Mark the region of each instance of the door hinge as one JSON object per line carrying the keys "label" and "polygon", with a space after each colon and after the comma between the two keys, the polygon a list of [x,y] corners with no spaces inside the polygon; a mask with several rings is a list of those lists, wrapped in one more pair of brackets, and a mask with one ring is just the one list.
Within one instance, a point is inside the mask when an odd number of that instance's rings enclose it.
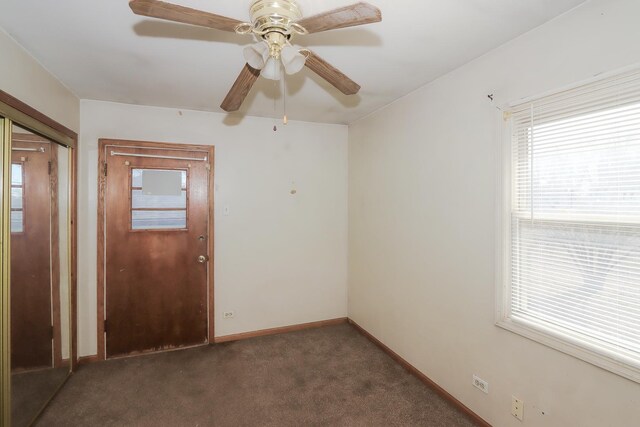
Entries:
{"label": "door hinge", "polygon": [[104,333],[106,334],[108,331],[108,323],[106,319],[105,319],[103,324],[104,326]]}
{"label": "door hinge", "polygon": [[48,174],[51,175],[52,171],[52,163],[50,160],[48,163]]}
{"label": "door hinge", "polygon": [[103,173],[106,178],[108,171],[108,167],[107,162],[104,162],[103,167]]}

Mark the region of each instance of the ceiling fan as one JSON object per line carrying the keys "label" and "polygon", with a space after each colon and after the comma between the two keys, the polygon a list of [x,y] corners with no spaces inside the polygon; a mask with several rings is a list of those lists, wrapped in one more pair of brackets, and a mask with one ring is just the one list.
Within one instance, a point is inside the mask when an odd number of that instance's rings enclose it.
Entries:
{"label": "ceiling fan", "polygon": [[360,86],[336,68],[308,49],[299,50],[292,46],[290,41],[294,35],[303,35],[382,21],[382,15],[379,9],[365,2],[361,2],[305,18],[295,0],[253,0],[250,7],[251,22],[243,22],[234,19],[157,0],[130,0],[129,5],[135,14],[247,35],[252,34],[261,41],[244,49],[244,55],[247,62],[220,107],[227,112],[238,111],[259,76],[273,80],[281,80],[283,73],[294,74],[300,71],[306,66],[346,95],[354,95],[360,90]]}

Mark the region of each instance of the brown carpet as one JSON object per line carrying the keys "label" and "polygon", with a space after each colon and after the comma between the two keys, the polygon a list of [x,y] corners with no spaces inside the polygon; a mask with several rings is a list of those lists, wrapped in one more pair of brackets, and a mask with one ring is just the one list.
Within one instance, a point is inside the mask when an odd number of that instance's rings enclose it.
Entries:
{"label": "brown carpet", "polygon": [[411,375],[349,325],[340,325],[219,345],[111,361],[80,367],[36,424],[40,426],[399,426],[473,426],[472,422]]}
{"label": "brown carpet", "polygon": [[68,376],[69,372],[69,368],[57,368],[55,369],[46,369],[30,372],[12,374],[11,379],[11,414],[13,427],[24,427],[28,426],[42,408]]}

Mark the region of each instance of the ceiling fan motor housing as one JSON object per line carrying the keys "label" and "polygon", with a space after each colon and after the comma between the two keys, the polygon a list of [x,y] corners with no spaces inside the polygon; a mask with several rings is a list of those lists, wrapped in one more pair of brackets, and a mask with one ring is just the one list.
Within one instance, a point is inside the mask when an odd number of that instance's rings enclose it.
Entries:
{"label": "ceiling fan motor housing", "polygon": [[251,4],[250,11],[251,20],[256,33],[265,35],[271,32],[276,32],[284,35],[288,38],[291,34],[291,28],[294,23],[302,18],[302,14],[300,9],[295,0],[256,0]]}

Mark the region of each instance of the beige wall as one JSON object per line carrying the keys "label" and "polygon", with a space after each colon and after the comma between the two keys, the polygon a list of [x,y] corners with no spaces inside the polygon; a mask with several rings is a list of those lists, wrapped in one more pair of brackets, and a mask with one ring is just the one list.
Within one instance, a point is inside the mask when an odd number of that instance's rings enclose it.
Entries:
{"label": "beige wall", "polygon": [[[346,316],[347,262],[347,126],[290,122],[288,126],[278,125],[279,131],[273,132],[274,119],[245,118],[236,126],[224,124],[228,116],[220,114],[89,101],[82,101],[82,122],[79,179],[79,350],[80,356],[96,354],[96,298],[97,146],[99,138],[109,138],[212,145],[216,146],[215,183],[215,315],[217,336],[341,317]],[[222,311],[235,311],[235,319],[222,319]],[[230,216],[223,216],[223,207],[228,205]],[[298,194],[290,194],[294,181]]]}
{"label": "beige wall", "polygon": [[[74,131],[79,131],[80,115],[80,100],[62,84],[59,80],[40,65],[35,59],[4,31],[0,28],[0,89],[15,97]],[[67,265],[65,257],[67,242],[61,238],[60,245],[61,280],[60,284],[62,321],[62,358],[68,358],[69,325],[68,308],[68,277]],[[61,148],[59,161],[60,172],[67,171],[67,164],[66,149]],[[60,211],[60,236],[66,236],[67,217]],[[62,197],[59,204],[62,210],[65,205],[66,192],[58,192]],[[59,185],[64,186],[64,181],[62,177]]]}
{"label": "beige wall", "polygon": [[77,132],[80,126],[79,99],[43,67],[25,50],[6,33],[0,28],[0,89],[24,102],[67,127]]}
{"label": "beige wall", "polygon": [[[500,166],[497,156],[502,124],[497,106],[572,84],[601,73],[640,62],[640,2],[636,0],[594,0],[476,60],[349,127],[349,316],[495,426],[638,426],[640,414],[640,385],[494,326],[496,201]],[[511,395],[524,399],[525,417],[523,424],[510,415]],[[487,396],[470,385],[473,373],[490,382],[490,392]],[[486,95],[494,93],[497,101],[491,104]]]}

